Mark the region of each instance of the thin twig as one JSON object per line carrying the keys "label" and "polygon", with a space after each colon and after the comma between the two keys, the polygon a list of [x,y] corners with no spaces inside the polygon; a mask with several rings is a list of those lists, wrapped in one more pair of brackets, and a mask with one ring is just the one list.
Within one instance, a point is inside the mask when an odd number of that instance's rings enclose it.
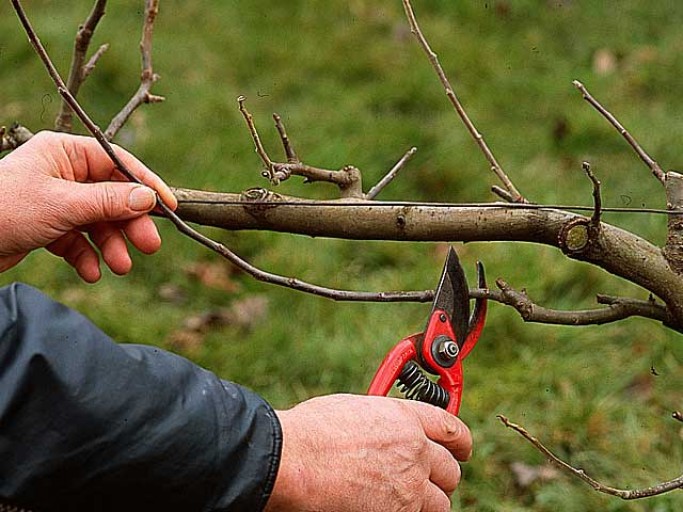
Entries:
{"label": "thin twig", "polygon": [[573,84],[582,94],[583,98],[601,114],[615,128],[616,128],[628,143],[635,151],[641,160],[648,166],[655,177],[662,183],[666,183],[666,174],[659,165],[640,145],[636,140],[628,131],[617,119],[614,115],[609,112],[602,104],[591,95],[583,84],[579,80],[574,80]]}
{"label": "thin twig", "polygon": [[299,163],[301,162],[296,153],[290,141],[285,128],[284,124],[280,115],[274,112],[273,117],[276,128],[280,136],[288,163],[293,164]]}
{"label": "thin twig", "polygon": [[663,482],[647,488],[627,490],[619,489],[603,484],[586,474],[584,470],[576,468],[565,462],[558,457],[542,444],[539,440],[518,424],[513,423],[506,417],[502,415],[497,415],[498,419],[508,428],[512,429],[519,434],[550,460],[555,465],[569,474],[580,479],[592,487],[597,491],[606,494],[618,497],[625,500],[631,500],[651,497],[669,492],[674,490],[683,488],[683,475],[669,481]]}
{"label": "thin twig", "polygon": [[106,43],[102,44],[83,67],[82,70],[83,81],[93,72],[97,64],[106,51],[108,51],[110,44]]}
{"label": "thin twig", "polygon": [[164,102],[165,98],[161,96],[151,94],[152,85],[160,78],[154,71],[152,57],[154,25],[158,13],[159,5],[159,0],[145,0],[145,14],[140,45],[142,68],[140,84],[136,92],[122,109],[112,120],[104,133],[107,140],[111,141],[125,124],[132,114],[143,104]]}
{"label": "thin twig", "polygon": [[[85,21],[79,28],[75,40],[71,65],[67,81],[67,88],[75,98],[78,94],[79,90],[87,75],[84,71],[84,66],[86,55],[88,51],[92,37],[100,20],[104,16],[107,0],[96,0],[96,1],[90,13]],[[62,101],[60,112],[55,121],[55,129],[58,131],[71,132],[73,127],[72,118],[72,112],[67,102]]]}
{"label": "thin twig", "polygon": [[404,8],[411,28],[411,32],[415,35],[421,46],[427,55],[441,82],[445,89],[447,95],[453,106],[469,132],[489,163],[492,170],[503,184],[507,193],[503,198],[507,200],[511,198],[513,202],[526,202],[526,199],[521,195],[500,165],[485,140],[483,136],[477,129],[458,98],[443,68],[440,63],[437,55],[431,48],[426,38],[423,34],[417,20],[412,6],[410,0],[403,0]]}
{"label": "thin twig", "polygon": [[239,109],[243,116],[246,122],[255,146],[255,152],[259,155],[265,166],[271,180],[274,179],[274,175],[273,162],[270,158],[262,142],[252,116],[245,106],[246,97],[242,95],[237,98]]}
{"label": "thin twig", "polygon": [[601,187],[601,183],[594,174],[591,169],[591,164],[585,160],[582,164],[582,169],[591,181],[593,186],[594,212],[591,221],[592,228],[599,229],[601,218],[602,208]]}
{"label": "thin twig", "polygon": [[365,195],[365,199],[370,200],[374,199],[385,187],[393,181],[393,180],[404,167],[407,162],[412,158],[417,151],[417,147],[413,147],[408,151],[403,156],[385,176]]}

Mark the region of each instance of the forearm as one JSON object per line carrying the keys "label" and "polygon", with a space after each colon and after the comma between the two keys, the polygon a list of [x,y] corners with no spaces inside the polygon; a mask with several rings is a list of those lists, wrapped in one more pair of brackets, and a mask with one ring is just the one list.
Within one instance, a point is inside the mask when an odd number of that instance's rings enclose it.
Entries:
{"label": "forearm", "polygon": [[281,433],[279,424],[268,404],[248,390],[221,380],[184,359],[152,347],[114,344],[85,318],[53,302],[32,289],[20,285],[0,290],[0,415],[0,495],[45,511],[56,510],[262,510],[273,485],[280,454]]}

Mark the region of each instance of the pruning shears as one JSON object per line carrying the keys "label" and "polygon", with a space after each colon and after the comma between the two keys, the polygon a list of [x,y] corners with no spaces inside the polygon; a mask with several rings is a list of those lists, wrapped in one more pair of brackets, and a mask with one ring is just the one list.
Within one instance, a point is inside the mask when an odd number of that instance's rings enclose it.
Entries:
{"label": "pruning shears", "polygon": [[[408,399],[423,401],[442,408],[455,415],[459,413],[463,387],[463,362],[477,343],[484,326],[487,307],[486,299],[476,299],[474,310],[470,317],[469,290],[464,273],[454,248],[450,247],[434,299],[425,331],[404,338],[387,354],[376,373],[369,387],[368,395],[386,396],[395,382]],[[480,288],[487,288],[483,265],[477,262],[477,280]],[[432,382],[424,372],[439,376],[438,382]]]}

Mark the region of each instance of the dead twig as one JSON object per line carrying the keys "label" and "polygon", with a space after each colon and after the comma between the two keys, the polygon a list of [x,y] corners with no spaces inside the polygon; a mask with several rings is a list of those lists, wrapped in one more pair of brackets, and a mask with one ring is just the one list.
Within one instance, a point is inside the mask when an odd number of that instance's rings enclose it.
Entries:
{"label": "dead twig", "polygon": [[[104,15],[107,2],[107,0],[97,0],[85,21],[79,28],[76,35],[71,65],[67,81],[67,87],[73,96],[77,96],[81,86],[88,75],[104,51],[102,46],[89,61],[85,64],[86,55],[88,51],[92,38],[99,22]],[[72,117],[72,112],[67,102],[62,100],[60,111],[55,121],[55,129],[58,131],[71,132],[73,128]]]}
{"label": "dead twig", "polygon": [[631,489],[627,490],[615,488],[604,484],[587,475],[583,469],[575,468],[555,455],[536,438],[525,429],[519,425],[512,422],[506,417],[502,415],[497,415],[498,419],[507,427],[515,431],[530,443],[554,464],[567,473],[582,480],[598,492],[618,497],[624,500],[630,500],[647,498],[666,493],[674,490],[683,488],[683,475],[671,480],[657,484],[653,486],[641,489]]}
{"label": "dead twig", "polygon": [[157,95],[151,94],[151,89],[154,84],[160,77],[153,71],[152,50],[152,46],[155,21],[158,13],[159,5],[159,0],[145,0],[145,15],[140,45],[142,66],[141,78],[140,85],[137,91],[123,108],[112,120],[104,133],[107,140],[112,140],[124,125],[132,114],[143,104],[156,103],[163,102],[165,98]]}
{"label": "dead twig", "polygon": [[470,134],[488,161],[493,171],[504,186],[504,191],[499,187],[492,187],[492,191],[508,201],[518,203],[526,202],[526,199],[522,196],[498,162],[482,135],[471,120],[455,92],[436,54],[430,46],[419,25],[412,6],[410,0],[403,0],[403,4],[412,32],[427,55],[443,86],[450,101]]}
{"label": "dead twig", "polygon": [[628,143],[634,150],[642,161],[649,167],[653,175],[662,183],[666,183],[666,174],[655,160],[647,153],[630,133],[618,120],[614,115],[610,112],[597,100],[590,94],[585,86],[579,80],[574,80],[573,85],[581,92],[584,99],[592,106],[615,128],[616,128]]}

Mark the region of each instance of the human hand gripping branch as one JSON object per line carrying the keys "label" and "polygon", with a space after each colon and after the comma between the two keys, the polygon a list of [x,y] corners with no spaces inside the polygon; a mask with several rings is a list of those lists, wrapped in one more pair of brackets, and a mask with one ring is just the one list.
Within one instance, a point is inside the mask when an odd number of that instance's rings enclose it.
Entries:
{"label": "human hand gripping branch", "polygon": [[86,282],[94,283],[101,277],[99,252],[106,265],[116,274],[125,274],[130,271],[132,264],[127,241],[145,254],[153,253],[160,248],[161,242],[157,229],[148,214],[156,205],[156,191],[165,203],[175,209],[177,202],[170,189],[161,179],[125,150],[116,147],[115,151],[144,185],[129,183],[114,166],[111,160],[94,139],[50,132],[42,132],[0,161],[0,188],[6,198],[0,204],[0,216],[3,220],[0,230],[0,271],[4,271],[16,265],[32,250],[43,247],[66,260]]}

